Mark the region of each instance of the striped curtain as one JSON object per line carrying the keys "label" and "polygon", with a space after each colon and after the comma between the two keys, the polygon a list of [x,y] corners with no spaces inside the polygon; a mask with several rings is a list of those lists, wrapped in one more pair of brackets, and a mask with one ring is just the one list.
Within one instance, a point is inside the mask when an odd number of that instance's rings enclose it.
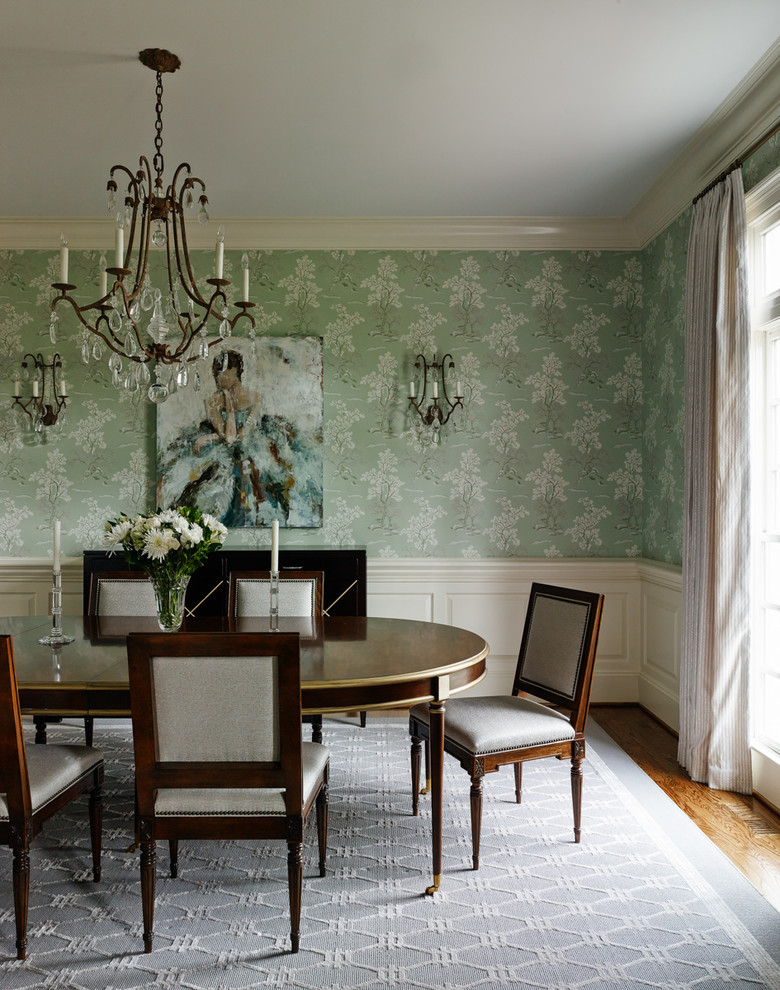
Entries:
{"label": "striped curtain", "polygon": [[741,170],[735,169],[693,205],[686,283],[685,406],[685,466],[682,637],[679,760],[693,779],[715,788],[749,793],[752,789],[749,722],[749,473],[748,396],[749,330],[745,204]]}

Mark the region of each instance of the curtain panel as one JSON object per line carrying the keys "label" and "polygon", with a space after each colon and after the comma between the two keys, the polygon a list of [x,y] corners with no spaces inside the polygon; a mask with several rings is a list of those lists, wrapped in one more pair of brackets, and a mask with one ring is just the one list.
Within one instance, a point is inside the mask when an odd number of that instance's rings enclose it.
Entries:
{"label": "curtain panel", "polygon": [[693,205],[687,266],[685,328],[685,465],[682,648],[681,662],[679,760],[694,780],[718,788],[747,793],[752,790],[749,719],[749,325],[745,204],[741,170],[735,169]]}

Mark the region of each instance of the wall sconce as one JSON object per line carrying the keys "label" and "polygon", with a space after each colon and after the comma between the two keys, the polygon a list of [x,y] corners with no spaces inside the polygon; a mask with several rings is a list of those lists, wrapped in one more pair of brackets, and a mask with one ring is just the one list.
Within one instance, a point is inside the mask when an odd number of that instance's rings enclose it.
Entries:
{"label": "wall sconce", "polygon": [[54,426],[66,408],[67,391],[62,371],[62,363],[59,354],[55,354],[51,362],[46,362],[40,353],[34,356],[27,352],[22,362],[22,377],[26,382],[32,376],[27,361],[33,366],[31,396],[25,401],[22,397],[21,384],[19,380],[15,380],[12,407],[21,415],[22,411],[28,416],[36,435],[41,435],[46,427]]}
{"label": "wall sconce", "polygon": [[[414,367],[421,375],[421,395],[416,399],[417,391],[414,379],[410,382],[409,393],[409,404],[418,414],[423,424],[432,428],[434,442],[438,442],[440,429],[448,422],[455,408],[463,408],[463,382],[457,381],[455,389],[455,402],[450,399],[447,390],[447,373],[455,368],[451,354],[447,353],[439,362],[435,356],[429,364],[422,354],[418,354]],[[426,404],[429,386],[429,378],[431,399],[430,403]]]}

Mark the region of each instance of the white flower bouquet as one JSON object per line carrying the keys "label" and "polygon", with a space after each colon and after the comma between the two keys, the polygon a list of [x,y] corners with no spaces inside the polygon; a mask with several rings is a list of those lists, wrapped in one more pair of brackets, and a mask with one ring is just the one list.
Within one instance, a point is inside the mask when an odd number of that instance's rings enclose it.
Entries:
{"label": "white flower bouquet", "polygon": [[222,545],[227,534],[227,528],[212,516],[190,506],[162,510],[154,515],[130,517],[124,514],[106,523],[104,544],[114,550],[121,547],[128,562],[142,567],[152,577],[190,575],[202,565],[211,552]]}
{"label": "white flower bouquet", "polygon": [[190,577],[205,561],[209,554],[221,546],[227,534],[227,528],[212,516],[190,507],[179,507],[161,511],[153,515],[131,517],[124,514],[106,523],[104,545],[113,551],[121,548],[128,563],[140,566],[148,574],[154,589],[160,627],[168,632],[178,629],[183,619],[186,588]]}

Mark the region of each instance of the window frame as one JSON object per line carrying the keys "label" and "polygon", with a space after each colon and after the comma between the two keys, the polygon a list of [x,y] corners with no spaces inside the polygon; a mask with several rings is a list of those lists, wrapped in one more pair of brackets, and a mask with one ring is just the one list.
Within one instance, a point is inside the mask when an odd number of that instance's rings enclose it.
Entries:
{"label": "window frame", "polygon": [[772,669],[768,659],[770,614],[780,624],[780,580],[776,592],[768,587],[772,549],[780,549],[780,453],[780,288],[770,293],[765,292],[766,253],[765,238],[768,232],[780,230],[780,172],[779,168],[746,195],[750,284],[751,362],[750,392],[751,424],[750,462],[752,503],[751,646],[751,726],[754,748],[780,763],[780,723],[775,709],[772,718],[767,711],[767,698],[780,695],[780,664]]}

